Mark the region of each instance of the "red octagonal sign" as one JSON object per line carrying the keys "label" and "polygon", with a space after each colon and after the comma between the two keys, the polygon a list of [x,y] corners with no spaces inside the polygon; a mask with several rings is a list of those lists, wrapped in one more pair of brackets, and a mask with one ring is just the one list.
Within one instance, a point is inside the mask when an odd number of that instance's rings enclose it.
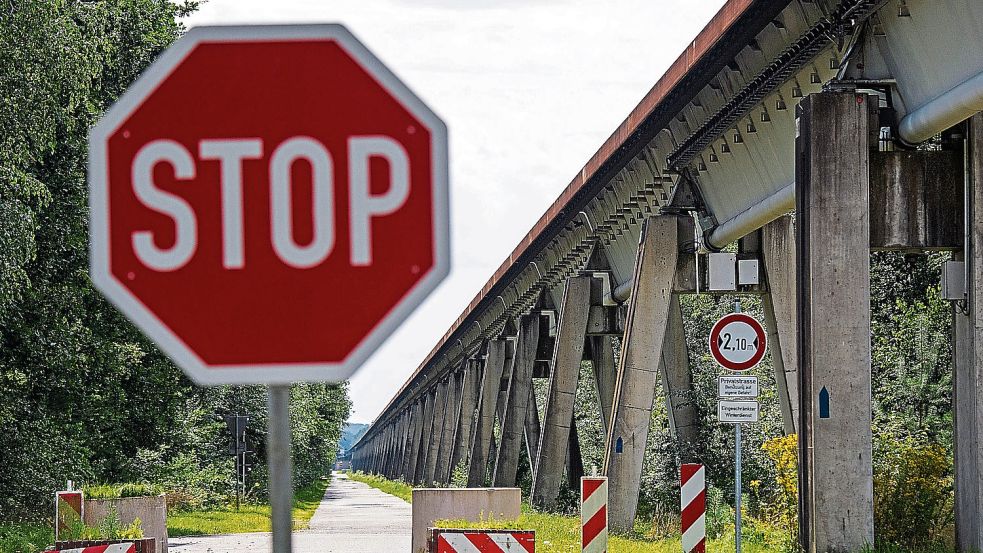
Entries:
{"label": "red octagonal sign", "polygon": [[449,270],[447,144],[445,124],[341,25],[193,28],[160,57],[90,133],[91,274],[96,286],[198,383],[284,383],[303,380],[340,381],[347,378],[446,275]]}

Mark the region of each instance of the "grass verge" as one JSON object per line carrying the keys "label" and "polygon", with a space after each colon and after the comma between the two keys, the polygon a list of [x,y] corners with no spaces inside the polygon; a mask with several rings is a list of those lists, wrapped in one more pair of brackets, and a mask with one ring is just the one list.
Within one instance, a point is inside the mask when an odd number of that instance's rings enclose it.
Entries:
{"label": "grass verge", "polygon": [[[442,520],[435,523],[439,528],[536,530],[537,552],[552,553],[579,551],[580,545],[580,519],[576,517],[536,512],[524,504],[520,518],[514,521],[486,520],[475,522],[464,520]],[[608,550],[614,553],[677,553],[682,550],[679,538],[656,540],[633,537],[610,536]],[[709,541],[706,548],[709,553],[719,553],[732,552],[734,548],[733,534],[727,537]],[[745,542],[743,550],[748,553],[773,553],[775,549],[764,544]]]}
{"label": "grass verge", "polygon": [[[168,532],[171,537],[227,534],[257,532],[269,532],[271,528],[271,507],[267,505],[243,505],[238,512],[233,508],[198,511],[182,511],[168,513]],[[329,482],[327,478],[305,487],[295,490],[293,513],[293,526],[295,530],[307,529],[310,520],[321,501]]]}
{"label": "grass verge", "polygon": [[21,523],[0,523],[0,553],[36,553],[43,550],[54,542],[53,530],[49,524]]}
{"label": "grass verge", "polygon": [[347,475],[351,480],[364,483],[372,487],[389,494],[400,498],[407,502],[412,502],[412,486],[401,481],[393,481],[380,476],[372,475],[360,472],[349,472]]}

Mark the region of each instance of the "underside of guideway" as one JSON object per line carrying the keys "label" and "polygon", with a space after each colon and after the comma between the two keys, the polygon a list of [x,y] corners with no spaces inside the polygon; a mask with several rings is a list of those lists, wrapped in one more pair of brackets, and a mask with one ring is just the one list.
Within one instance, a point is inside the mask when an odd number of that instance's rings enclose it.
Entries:
{"label": "underside of guideway", "polygon": [[[980,173],[980,113],[983,102],[983,3],[973,0],[729,0],[586,165],[471,302],[354,448],[355,467],[423,483],[445,483],[461,461],[469,467],[469,486],[514,484],[518,453],[524,449],[534,468],[533,502],[546,507],[557,498],[570,457],[573,398],[582,358],[593,362],[607,438],[605,472],[612,482],[611,526],[628,528],[635,512],[642,454],[656,383],[662,380],[669,391],[671,421],[683,450],[698,428],[691,406],[672,403],[671,397],[691,386],[677,295],[706,290],[706,254],[740,240],[740,258],[760,261],[761,282],[730,287],[729,292],[762,294],[786,431],[800,434],[801,523],[803,544],[809,552],[851,548],[873,539],[870,508],[870,341],[841,339],[832,358],[822,340],[844,330],[869,336],[869,278],[865,264],[871,249],[952,250],[964,262],[965,293],[956,310],[956,442],[974,444],[957,451],[957,514],[960,549],[983,548],[980,428],[983,424],[983,348],[983,320],[976,310],[976,245],[981,229],[976,203]],[[831,422],[814,418],[815,389],[833,385],[857,410]],[[530,382],[548,377],[548,393],[541,421]],[[943,133],[938,147],[916,149],[914,145]],[[827,281],[847,292],[831,302]],[[615,364],[612,340],[622,340],[620,363]]]}

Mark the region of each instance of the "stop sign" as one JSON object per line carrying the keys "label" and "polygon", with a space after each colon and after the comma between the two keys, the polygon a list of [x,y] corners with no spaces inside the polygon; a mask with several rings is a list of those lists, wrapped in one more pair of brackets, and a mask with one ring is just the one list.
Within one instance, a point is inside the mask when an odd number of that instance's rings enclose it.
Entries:
{"label": "stop sign", "polygon": [[91,274],[97,288],[197,382],[205,384],[345,380],[446,275],[449,270],[447,144],[445,124],[343,27],[337,25],[208,27],[191,29],[151,66],[90,133]]}

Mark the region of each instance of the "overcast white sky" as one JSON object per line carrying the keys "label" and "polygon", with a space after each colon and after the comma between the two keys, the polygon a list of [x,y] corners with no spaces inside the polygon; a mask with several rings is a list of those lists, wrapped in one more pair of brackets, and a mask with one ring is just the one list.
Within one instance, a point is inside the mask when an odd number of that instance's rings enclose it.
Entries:
{"label": "overcast white sky", "polygon": [[334,22],[345,24],[447,123],[450,132],[453,269],[443,284],[361,369],[351,382],[354,422],[369,422],[375,418],[495,270],[565,186],[723,4],[723,0],[247,0],[211,0],[186,22],[190,25],[245,23]]}

